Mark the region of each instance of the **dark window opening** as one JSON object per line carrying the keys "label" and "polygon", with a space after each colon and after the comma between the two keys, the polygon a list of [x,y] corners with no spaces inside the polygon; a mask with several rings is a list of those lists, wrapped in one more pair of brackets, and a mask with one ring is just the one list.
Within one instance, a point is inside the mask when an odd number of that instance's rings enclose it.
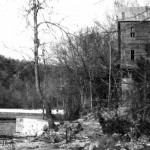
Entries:
{"label": "dark window opening", "polygon": [[135,29],[136,28],[132,27],[131,26],[130,37],[135,37]]}
{"label": "dark window opening", "polygon": [[131,60],[134,60],[134,50],[131,50]]}
{"label": "dark window opening", "polygon": [[145,50],[148,56],[150,55],[150,43],[149,43],[145,45]]}
{"label": "dark window opening", "polygon": [[131,38],[132,37],[135,37],[135,33],[130,33]]}

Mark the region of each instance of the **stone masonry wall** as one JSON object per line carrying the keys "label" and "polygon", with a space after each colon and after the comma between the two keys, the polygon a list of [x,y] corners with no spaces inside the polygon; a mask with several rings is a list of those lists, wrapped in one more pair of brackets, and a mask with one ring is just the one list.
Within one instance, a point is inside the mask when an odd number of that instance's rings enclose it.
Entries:
{"label": "stone masonry wall", "polygon": [[[135,59],[136,59],[141,56],[147,57],[146,46],[148,44],[150,44],[150,21],[138,22],[140,21],[122,21],[120,22],[121,40],[121,58],[123,63],[131,64],[134,62],[131,59],[131,50],[134,50],[134,55]],[[135,33],[134,34],[134,37],[131,37],[131,32]]]}
{"label": "stone masonry wall", "polygon": [[3,135],[11,136],[12,135],[16,132],[16,121],[14,120],[0,120],[0,136]]}

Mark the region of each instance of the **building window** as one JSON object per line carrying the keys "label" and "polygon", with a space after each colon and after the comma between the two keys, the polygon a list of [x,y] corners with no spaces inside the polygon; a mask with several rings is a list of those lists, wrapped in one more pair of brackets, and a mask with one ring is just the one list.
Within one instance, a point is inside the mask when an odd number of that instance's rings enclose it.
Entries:
{"label": "building window", "polygon": [[135,28],[133,27],[131,27],[130,33],[130,37],[135,37]]}
{"label": "building window", "polygon": [[150,43],[149,43],[145,45],[145,49],[147,56],[150,56]]}
{"label": "building window", "polygon": [[131,50],[131,60],[134,60],[134,50]]}

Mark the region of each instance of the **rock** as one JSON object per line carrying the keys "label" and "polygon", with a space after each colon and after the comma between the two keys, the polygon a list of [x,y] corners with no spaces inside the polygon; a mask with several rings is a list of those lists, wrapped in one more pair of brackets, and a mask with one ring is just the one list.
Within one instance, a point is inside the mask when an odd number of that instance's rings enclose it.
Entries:
{"label": "rock", "polygon": [[70,144],[68,148],[75,150],[84,150],[85,144],[85,142],[81,142],[77,140],[75,141],[74,142]]}
{"label": "rock", "polygon": [[46,125],[44,125],[43,130],[44,131],[48,131],[49,129],[50,128]]}
{"label": "rock", "polygon": [[63,144],[59,146],[61,147],[59,148],[66,149],[66,144]]}
{"label": "rock", "polygon": [[37,145],[33,146],[27,147],[27,149],[35,149],[39,148],[39,145]]}
{"label": "rock", "polygon": [[84,121],[84,119],[79,119],[77,120],[79,123],[83,123]]}
{"label": "rock", "polygon": [[42,136],[44,139],[49,139],[49,135],[50,137],[49,132],[44,132]]}
{"label": "rock", "polygon": [[146,136],[142,136],[137,140],[140,141],[142,143],[148,143],[149,139],[149,137],[145,135]]}
{"label": "rock", "polygon": [[77,134],[79,131],[83,130],[81,123],[77,122],[73,122],[69,124],[66,128],[70,129],[73,133],[73,134]]}
{"label": "rock", "polygon": [[63,125],[64,123],[64,121],[60,121],[60,125]]}
{"label": "rock", "polygon": [[98,150],[99,148],[99,143],[97,142],[93,142],[95,143],[91,143],[89,147],[89,150]]}
{"label": "rock", "polygon": [[148,142],[146,145],[150,147],[150,143]]}
{"label": "rock", "polygon": [[43,134],[45,132],[43,130],[39,130],[38,132],[37,130],[36,136],[39,136]]}
{"label": "rock", "polygon": [[140,150],[144,148],[144,146],[140,144],[136,144],[138,145],[134,145],[134,150]]}
{"label": "rock", "polygon": [[60,128],[59,131],[60,136],[61,135],[65,135],[66,133],[66,129],[64,128]]}
{"label": "rock", "polygon": [[53,119],[49,118],[47,120],[49,125],[50,126],[48,127],[53,129],[55,125]]}
{"label": "rock", "polygon": [[132,142],[134,141],[126,143],[123,145],[128,148],[130,150],[145,150],[145,146],[143,144],[139,142]]}
{"label": "rock", "polygon": [[53,146],[53,148],[57,149],[60,148],[61,144],[59,143],[55,143]]}
{"label": "rock", "polygon": [[59,131],[59,129],[58,125],[55,125],[54,127],[54,131],[57,132]]}
{"label": "rock", "polygon": [[55,130],[54,129],[50,129],[47,131],[45,131],[39,139],[43,139],[45,142],[50,143],[58,143],[62,141],[63,141],[65,136],[60,134],[58,133],[60,132],[55,132]]}
{"label": "rock", "polygon": [[98,148],[94,145],[90,145],[89,148],[89,150],[98,150]]}
{"label": "rock", "polygon": [[84,116],[83,118],[85,122],[86,121],[88,120],[88,116]]}
{"label": "rock", "polygon": [[27,136],[22,133],[18,133],[17,131],[14,135],[14,137],[18,138],[19,137],[25,137]]}

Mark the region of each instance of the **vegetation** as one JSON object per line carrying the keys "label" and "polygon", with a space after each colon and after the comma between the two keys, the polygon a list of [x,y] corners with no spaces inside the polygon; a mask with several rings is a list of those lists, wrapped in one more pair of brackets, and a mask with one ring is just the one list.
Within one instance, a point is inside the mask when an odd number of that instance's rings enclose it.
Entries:
{"label": "vegetation", "polygon": [[[95,28],[92,29],[82,30],[75,36],[68,36],[67,40],[64,40],[56,45],[55,48],[56,55],[59,61],[55,64],[46,64],[46,83],[45,80],[45,68],[44,64],[39,64],[39,75],[42,92],[45,90],[45,97],[50,101],[51,97],[53,97],[51,101],[55,101],[53,105],[60,105],[65,107],[67,116],[79,116],[79,112],[82,108],[82,110],[91,108],[95,107],[99,104],[107,105],[108,94],[109,66],[109,45],[107,41],[110,39],[109,34],[102,34]],[[42,104],[38,98],[35,89],[34,66],[34,62],[28,62],[4,58],[5,57],[1,56],[0,72],[1,76],[1,102],[0,107],[3,108],[5,107],[10,108],[41,108]],[[118,59],[116,46],[114,41],[112,45],[112,75],[111,79],[112,83],[111,90],[112,91],[111,98],[116,99],[119,97],[115,94],[118,87],[115,83],[117,82],[119,75],[118,77],[116,73],[118,68]]]}
{"label": "vegetation", "polygon": [[[0,103],[0,107],[3,108],[42,108],[42,105],[37,96],[35,89],[34,67],[34,62],[28,62],[16,60],[5,58],[2,56],[0,56],[0,71],[1,79],[0,77],[1,84],[0,86],[1,90],[0,99],[1,99]],[[49,87],[49,91],[47,88],[47,94],[48,92],[50,93],[46,95],[50,100],[50,94],[53,96],[58,97],[59,100],[59,96],[56,96],[56,90],[58,85],[54,84],[59,81],[58,80],[59,72],[57,72],[58,68],[58,66],[47,66],[47,73],[49,82],[47,82],[47,86]],[[40,81],[43,85],[44,78],[43,76],[44,72],[43,65],[41,64],[39,65],[40,75]],[[53,87],[53,91],[51,90]]]}
{"label": "vegetation", "polygon": [[[113,40],[111,40],[111,48],[109,42],[111,37],[110,32],[102,33],[95,26],[91,29],[88,28],[81,31],[75,35],[68,35],[66,39],[63,40],[54,47],[55,54],[58,60],[56,64],[39,64],[39,76],[42,93],[43,93],[47,101],[51,107],[64,107],[66,113],[65,114],[67,119],[75,119],[83,112],[96,110],[104,107],[117,110],[121,103],[120,98],[120,80],[119,57],[117,47],[117,39],[114,34]],[[2,108],[42,108],[42,103],[38,97],[35,88],[35,83],[34,62],[30,61],[22,61],[5,58],[0,55],[0,79],[1,83],[0,106]],[[137,114],[137,112],[144,114],[143,118],[146,118],[149,114],[147,102],[147,98],[149,97],[149,90],[148,86],[149,80],[149,61],[142,58],[137,61],[137,69],[132,70],[132,74],[134,82],[134,88],[130,92],[126,98],[127,102],[130,98],[131,101],[129,113]],[[128,77],[129,72],[127,70],[122,73]],[[110,47],[111,49],[111,71],[110,68]],[[109,84],[111,80],[110,94],[109,96]],[[143,69],[143,64],[144,66],[144,72]],[[136,92],[136,94],[131,94]]]}

